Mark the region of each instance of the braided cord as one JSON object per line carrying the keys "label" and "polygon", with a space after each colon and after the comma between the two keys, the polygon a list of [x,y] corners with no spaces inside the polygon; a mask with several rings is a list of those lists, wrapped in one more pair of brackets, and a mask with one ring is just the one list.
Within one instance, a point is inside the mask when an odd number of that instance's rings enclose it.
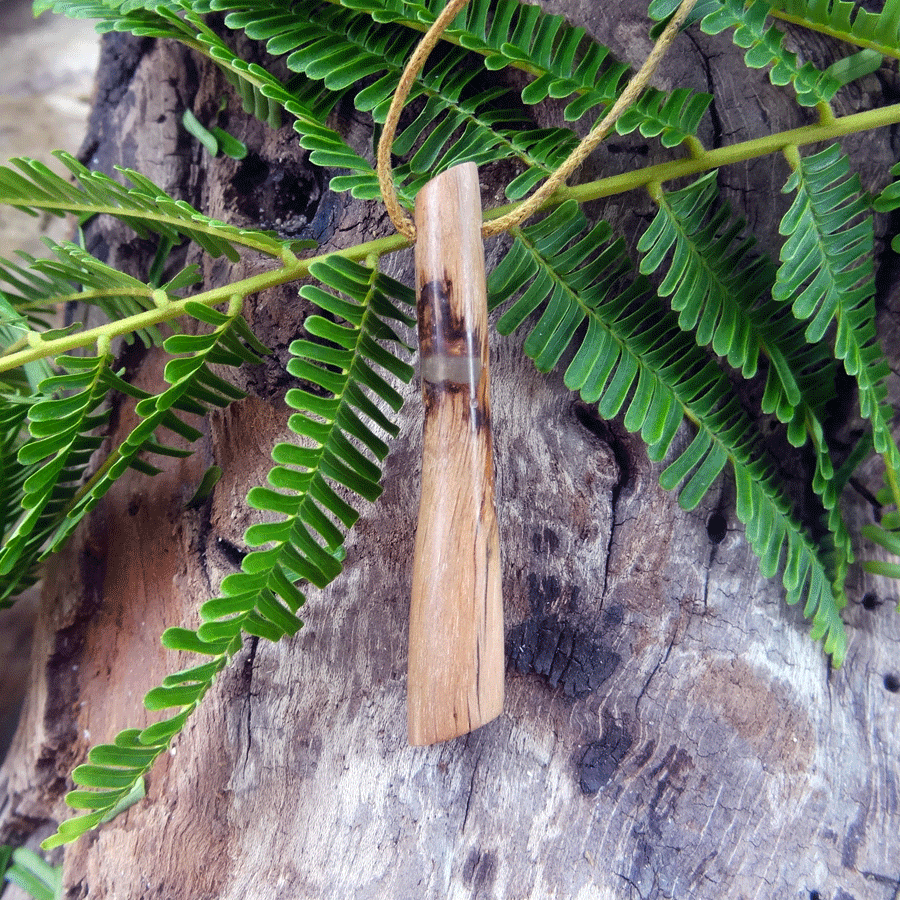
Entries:
{"label": "braided cord", "polygon": [[[577,146],[568,157],[535,192],[506,215],[484,224],[482,232],[485,237],[500,233],[522,223],[541,209],[610,132],[619,118],[634,102],[650,81],[665,54],[697,0],[683,0],[662,33],[644,63],[606,115]],[[425,34],[405,67],[388,112],[377,150],[377,172],[382,197],[395,229],[412,243],[416,236],[415,225],[398,200],[391,167],[391,149],[402,109],[412,87],[428,56],[446,29],[469,0],[449,0],[445,8]]]}

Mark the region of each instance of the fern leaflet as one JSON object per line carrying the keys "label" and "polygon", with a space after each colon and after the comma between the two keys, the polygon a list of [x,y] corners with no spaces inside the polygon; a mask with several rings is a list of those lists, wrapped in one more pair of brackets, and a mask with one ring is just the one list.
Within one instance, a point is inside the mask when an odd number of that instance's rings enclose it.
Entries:
{"label": "fern leaflet", "polygon": [[[681,423],[687,418],[697,429],[694,439],[662,472],[659,482],[669,490],[680,486],[679,503],[686,509],[698,504],[727,463],[732,464],[738,492],[737,512],[764,573],[769,578],[781,568],[788,604],[805,597],[805,614],[813,619],[813,633],[839,665],[846,652],[846,638],[839,612],[845,601],[842,594],[835,595],[829,570],[814,545],[791,515],[790,504],[778,485],[774,469],[761,449],[754,427],[729,388],[725,376],[668,313],[661,312],[660,302],[642,278],[617,295],[611,290],[628,264],[619,242],[599,249],[610,233],[604,222],[586,234],[585,221],[575,203],[566,203],[540,223],[517,232],[516,243],[488,280],[492,307],[520,294],[499,320],[497,328],[506,334],[522,325],[535,310],[542,310],[525,343],[525,351],[543,372],[554,366],[570,345],[576,352],[565,373],[565,383],[587,402],[596,403],[602,417],[611,417],[623,410],[626,428],[640,432],[655,462],[667,455]],[[587,320],[587,331],[579,338],[579,326]]]}
{"label": "fern leaflet", "polygon": [[95,215],[108,213],[129,226],[142,238],[152,233],[175,245],[186,239],[194,241],[213,257],[226,256],[233,261],[239,260],[238,248],[246,247],[270,256],[280,257],[285,244],[274,235],[256,230],[243,230],[208,218],[183,201],[176,201],[143,175],[127,169],[118,170],[132,183],[130,187],[120,184],[103,173],[89,170],[68,153],[58,151],[53,154],[74,175],[75,183],[71,183],[35,160],[21,158],[10,160],[11,166],[0,166],[0,203],[34,214],[43,211],[55,215],[74,214],[82,223]]}
{"label": "fern leaflet", "polygon": [[648,275],[663,269],[664,260],[671,258],[657,292],[670,297],[681,328],[692,333],[698,344],[710,347],[746,378],[754,377],[761,356],[768,360],[767,380],[761,404],[763,413],[774,413],[787,427],[787,436],[792,446],[803,446],[810,437],[814,448],[815,467],[812,484],[823,505],[834,546],[835,579],[841,583],[853,556],[850,536],[837,507],[838,492],[822,425],[828,402],[834,397],[834,361],[823,344],[805,342],[802,325],[770,296],[775,280],[774,268],[766,257],[752,254],[754,240],[745,235],[745,222],[732,216],[727,204],[719,204],[715,171],[680,191],[665,193],[657,187],[650,190],[660,210],[637,244],[644,254],[639,271]]}
{"label": "fern leaflet", "polygon": [[[70,807],[89,811],[65,822],[43,846],[48,849],[71,840],[95,826],[135,786],[182,727],[221,670],[240,646],[243,632],[274,640],[296,633],[302,624],[296,613],[306,600],[298,584],[303,581],[324,588],[340,573],[343,541],[359,515],[355,502],[375,499],[380,493],[381,464],[389,449],[381,435],[397,435],[393,418],[403,400],[391,382],[408,382],[414,371],[401,357],[409,350],[394,328],[415,322],[402,308],[414,302],[411,291],[378,272],[336,256],[314,265],[313,273],[321,284],[303,286],[302,294],[322,312],[306,318],[305,327],[310,338],[293,342],[288,370],[309,386],[289,390],[285,400],[295,411],[287,423],[298,441],[278,443],[273,449],[269,486],[251,488],[246,501],[253,507],[273,515],[275,519],[248,527],[244,540],[253,550],[242,560],[241,571],[225,577],[219,595],[201,606],[202,623],[196,632],[181,628],[168,629],[162,642],[171,649],[202,654],[210,659],[172,675],[144,698],[150,710],[174,710],[171,716],[141,731],[131,729],[118,735],[112,744],[92,748],[86,765],[76,769],[72,777],[80,787],[66,796]],[[176,349],[199,351],[203,339],[178,335]],[[225,325],[212,310],[192,310],[220,328]],[[171,362],[180,371],[194,367],[193,358]],[[163,396],[140,401],[164,408]]]}
{"label": "fern leaflet", "polygon": [[849,0],[771,0],[772,14],[787,21],[818,31],[840,40],[873,50],[881,54],[900,58],[900,2],[896,0],[887,0],[880,12],[870,11]]}
{"label": "fern leaflet", "polygon": [[751,0],[746,4],[741,0],[721,0],[720,5],[703,18],[701,28],[706,34],[717,34],[729,28],[734,28],[733,39],[736,45],[746,49],[745,62],[751,68],[771,67],[769,74],[770,81],[777,86],[791,84],[796,92],[798,102],[806,107],[829,102],[841,84],[826,72],[821,72],[808,62],[800,64],[795,54],[785,49],[783,33],[773,25],[765,27],[771,10],[766,0]]}

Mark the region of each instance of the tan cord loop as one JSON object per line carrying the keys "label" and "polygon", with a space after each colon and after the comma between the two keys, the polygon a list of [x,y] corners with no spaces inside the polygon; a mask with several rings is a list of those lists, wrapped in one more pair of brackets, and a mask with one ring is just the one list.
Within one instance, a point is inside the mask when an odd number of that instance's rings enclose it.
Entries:
{"label": "tan cord loop", "polygon": [[390,161],[391,150],[401,111],[414,82],[431,51],[435,47],[444,31],[468,0],[450,0],[418,45],[402,74],[387,114],[377,150],[377,171],[381,193],[389,215],[397,231],[413,243],[415,239],[415,225],[398,201]]}
{"label": "tan cord loop", "polygon": [[571,174],[604,139],[620,117],[633,103],[649,82],[670,45],[676,36],[681,25],[695,4],[696,0],[684,0],[681,4],[657,41],[644,63],[607,114],[578,145],[568,157],[533,194],[508,214],[485,224],[482,230],[485,237],[508,230],[524,221],[536,213],[566,181]]}
{"label": "tan cord loop", "polygon": [[[485,237],[508,230],[536,213],[566,181],[573,172],[602,141],[646,86],[697,0],[683,0],[643,64],[608,113],[579,144],[568,157],[531,196],[506,215],[485,224],[481,231]],[[446,28],[469,0],[450,0],[418,45],[403,72],[387,115],[377,151],[377,172],[381,191],[388,213],[398,232],[411,242],[415,242],[415,225],[398,201],[391,168],[390,154],[400,114],[417,75]]]}

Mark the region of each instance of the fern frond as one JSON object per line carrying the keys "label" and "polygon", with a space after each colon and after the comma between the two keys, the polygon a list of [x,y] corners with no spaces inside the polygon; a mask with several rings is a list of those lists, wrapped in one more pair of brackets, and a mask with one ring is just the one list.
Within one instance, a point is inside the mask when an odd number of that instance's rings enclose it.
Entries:
{"label": "fern frond", "polygon": [[[151,475],[159,471],[140,454],[188,456],[191,451],[161,443],[155,434],[164,429],[192,443],[202,435],[178,413],[203,414],[212,406],[225,406],[244,395],[209,369],[213,364],[234,366],[261,361],[257,353],[264,352],[239,315],[239,298],[227,315],[197,304],[188,304],[185,313],[215,327],[210,334],[171,336],[163,345],[168,352],[191,354],[168,362],[164,376],[171,386],[156,397],[129,385],[110,368],[112,359],[104,355],[91,358],[62,357],[59,362],[69,374],[49,378],[40,385],[38,399],[28,404],[28,426],[31,438],[18,449],[18,462],[28,473],[22,485],[20,504],[22,515],[0,552],[0,578],[5,579],[0,602],[25,585],[15,578],[17,572],[32,574],[37,563],[57,549],[129,466]],[[112,391],[137,398],[139,423],[84,486],[80,485],[93,453],[103,441],[96,431],[106,423],[109,412],[98,409]]]}
{"label": "fern frond", "polygon": [[823,343],[806,343],[802,325],[770,296],[775,280],[774,268],[766,257],[752,253],[755,241],[747,235],[744,220],[733,217],[728,206],[719,202],[715,171],[685,188],[668,194],[657,187],[650,189],[660,211],[637,244],[644,255],[639,266],[642,273],[665,272],[658,293],[669,297],[681,328],[692,333],[699,346],[708,346],[747,378],[755,376],[761,355],[769,364],[761,407],[764,414],[774,413],[787,428],[789,443],[798,447],[812,439],[815,463],[812,485],[822,502],[834,545],[833,565],[841,583],[853,556],[850,536],[837,508],[838,493],[822,424],[826,413],[826,404],[833,398],[834,362]]}
{"label": "fern frond", "polygon": [[226,256],[233,261],[239,260],[239,248],[245,247],[273,257],[280,257],[287,244],[270,233],[236,228],[206,217],[185,202],[175,200],[141,174],[127,169],[119,170],[132,186],[122,185],[103,173],[89,170],[68,153],[57,151],[53,154],[75,178],[74,184],[35,160],[20,158],[10,160],[10,166],[0,166],[0,203],[34,214],[45,212],[55,215],[74,214],[82,223],[95,215],[108,214],[129,226],[142,238],[152,233],[176,246],[186,239],[196,243],[213,257]]}
{"label": "fern frond", "polygon": [[873,253],[874,232],[868,203],[859,190],[858,176],[850,173],[849,161],[836,144],[816,154],[803,158],[795,151],[785,153],[794,170],[783,190],[797,192],[791,207],[782,220],[779,230],[787,239],[781,250],[782,263],[773,292],[775,298],[789,304],[798,320],[807,321],[806,336],[811,342],[821,340],[833,321],[836,325],[834,353],[858,384],[861,414],[872,423],[874,445],[896,477],[900,478],[900,456],[890,430],[892,413],[886,402],[885,376],[890,373],[875,332]]}
{"label": "fern frond", "polygon": [[240,298],[235,298],[227,314],[192,302],[186,306],[185,313],[213,328],[209,333],[175,335],[165,341],[164,348],[168,353],[184,355],[168,361],[163,376],[170,386],[159,395],[150,395],[114,376],[105,379],[108,388],[136,398],[135,412],[142,420],[105,461],[101,468],[79,492],[52,537],[43,555],[54,552],[71,533],[83,517],[92,510],[129,466],[152,475],[159,471],[144,459],[144,455],[185,456],[192,452],[160,442],[157,436],[160,429],[176,434],[190,443],[199,439],[201,433],[178,414],[204,415],[212,407],[222,408],[243,397],[244,393],[213,372],[210,366],[236,366],[261,363],[261,355],[269,352],[253,336],[240,313]]}
{"label": "fern frond", "polygon": [[[241,96],[245,109],[276,126],[281,109],[295,117],[294,125],[314,164],[348,169],[350,174],[335,176],[330,187],[367,200],[380,195],[371,165],[326,125],[326,117],[340,97],[351,90],[358,109],[371,111],[376,122],[382,121],[418,32],[435,13],[413,3],[398,11],[391,3],[345,4],[357,14],[305,0],[287,13],[279,0],[182,0],[131,4],[117,0],[45,0],[41,8],[99,20],[99,30],[126,30],[138,34],[176,39],[204,54],[221,68]],[[503,158],[517,158],[525,169],[509,186],[508,198],[518,200],[557,166],[578,141],[569,129],[532,129],[509,102],[502,108],[495,103],[502,92],[487,90],[473,96],[460,95],[475,71],[460,62],[465,54],[461,51],[427,67],[410,97],[424,95],[430,100],[399,147],[420,137],[423,125],[431,126],[426,144],[406,166],[397,166],[398,196],[409,205],[427,173],[433,174],[463,161],[483,163]],[[486,24],[484,2],[474,3],[444,37],[484,56],[488,69],[517,66],[538,76],[522,93],[523,102],[534,104],[549,97],[574,97],[565,114],[574,121],[596,106],[604,110],[615,100],[628,67],[612,61],[608,51],[557,16],[549,16],[535,6],[504,0]],[[616,126],[623,135],[638,128],[646,137],[657,136],[670,148],[693,138],[711,97],[678,90],[668,95],[651,88]],[[261,67],[244,62],[203,20],[203,12],[227,12],[226,25],[244,30],[252,39],[265,40],[272,56],[285,56],[288,69],[306,77],[288,88]],[[368,78],[375,81],[358,91],[359,80]]]}
{"label": "fern frond", "polygon": [[870,11],[849,0],[771,0],[772,15],[792,23],[815,30],[842,41],[873,50],[883,55],[900,59],[900,0],[887,0],[880,12]]}
{"label": "fern frond", "polygon": [[[411,304],[410,291],[373,270],[333,256],[310,270],[323,286],[305,285],[300,293],[325,313],[343,319],[344,325],[319,315],[308,316],[304,326],[314,341],[302,339],[292,343],[288,372],[312,386],[288,390],[285,400],[295,411],[287,424],[302,441],[298,444],[278,443],[271,454],[276,465],[268,475],[269,487],[253,488],[246,497],[251,507],[277,515],[279,520],[249,527],[245,541],[256,549],[243,560],[241,573],[227,577],[221,585],[222,597],[210,603],[221,612],[216,623],[200,627],[200,638],[223,637],[221,617],[253,601],[242,628],[267,638],[275,627],[300,627],[295,613],[303,598],[294,585],[301,578],[324,588],[342,569],[336,557],[343,543],[343,535],[355,522],[359,512],[340,493],[346,491],[370,502],[380,496],[380,464],[389,450],[377,430],[393,436],[397,428],[378,403],[397,413],[403,401],[389,380],[409,381],[414,370],[395,353],[407,349],[390,324],[393,320],[410,326],[413,320],[397,306],[392,297]],[[234,619],[223,623],[227,634],[234,626]]]}
{"label": "fern frond", "polygon": [[13,848],[4,846],[0,848],[0,876],[3,880],[20,888],[35,900],[58,900],[62,895],[62,865],[53,866],[29,849],[24,847]]}
{"label": "fern frond", "polygon": [[[136,3],[129,0],[34,0],[33,9],[36,16],[48,12],[76,19],[96,19],[96,29],[100,34],[116,30],[121,31],[143,29],[142,36],[178,39],[179,22],[178,14],[184,6],[176,0],[140,0]],[[116,27],[118,22],[123,27]],[[187,33],[182,29],[181,34]]]}
{"label": "fern frond", "polygon": [[[156,306],[155,301],[160,295],[157,290],[130,276],[101,262],[73,243],[44,241],[56,259],[40,259],[21,253],[25,266],[0,259],[0,286],[9,285],[0,294],[18,311],[27,316],[33,326],[39,326],[41,331],[50,329],[50,316],[72,301],[98,307],[108,318],[113,320],[139,314]],[[157,327],[134,332],[146,346],[162,344],[162,336]],[[198,280],[193,269],[179,274],[177,284],[185,286]],[[171,285],[166,285],[161,291],[168,293]],[[130,335],[126,339],[129,343],[134,338]]]}
{"label": "fern frond", "polygon": [[350,169],[351,175],[344,176],[344,184],[332,185],[333,190],[353,190],[355,195],[368,197],[377,181],[371,164],[356,153],[327,123],[327,117],[342,94],[326,89],[315,81],[297,80],[289,89],[277,78],[259,65],[245,61],[214,31],[205,23],[204,14],[211,11],[207,0],[173,0],[161,3],[129,3],[124,0],[41,0],[37,6],[38,11],[48,10],[73,17],[96,19],[98,32],[125,31],[140,35],[176,40],[202,54],[216,64],[238,93],[245,111],[274,127],[280,127],[282,110],[293,118],[303,148],[311,151],[310,160],[317,165]]}
{"label": "fern frond", "polygon": [[109,818],[134,795],[158,757],[167,751],[174,736],[180,731],[211,685],[216,675],[239,648],[239,641],[211,643],[200,642],[195,633],[184,629],[171,629],[163,635],[163,644],[171,649],[203,654],[212,657],[208,663],[190,668],[166,677],[161,687],[149,692],[144,703],[151,709],[178,707],[173,715],[142,730],[128,729],[119,733],[113,743],[95,746],[89,751],[87,762],[73,770],[72,779],[78,787],[66,795],[66,801],[72,809],[89,811],[62,822],[55,833],[42,842],[42,849],[49,850],[72,841]]}
{"label": "fern frond", "polygon": [[106,374],[112,360],[107,353],[94,357],[62,357],[57,361],[66,374],[52,376],[40,385],[42,397],[29,405],[28,426],[31,438],[18,449],[17,462],[27,473],[21,492],[22,513],[14,529],[7,534],[0,556],[0,578],[4,579],[0,602],[5,602],[31,579],[42,550],[74,496],[92,455],[102,445],[102,439],[94,432],[107,421],[108,412],[98,411],[107,394]]}
{"label": "fern frond", "polygon": [[[21,503],[24,493],[24,485],[32,469],[18,461],[18,449],[27,437],[26,421],[29,403],[23,398],[12,398],[0,397],[0,434],[2,438],[0,445],[0,533],[5,539],[14,527],[22,512]],[[36,564],[6,575],[0,575],[0,607],[10,606],[12,596],[35,583],[38,577]]]}
{"label": "fern frond", "polygon": [[[498,70],[508,66],[518,68],[534,77],[522,91],[522,102],[532,105],[548,99],[571,99],[564,111],[565,121],[576,121],[592,110],[606,111],[621,91],[628,68],[612,58],[609,49],[591,39],[582,28],[571,27],[562,16],[548,14],[535,5],[509,1],[471,0],[445,32],[442,38],[483,56],[487,70]],[[677,90],[668,95],[650,88],[615,126],[621,135],[637,129],[646,137],[660,137],[664,146],[673,147],[695,137],[700,118],[712,99],[710,95]],[[333,0],[346,8],[365,12],[378,22],[389,22],[413,28],[425,28],[433,22],[442,7],[440,3],[409,0]]]}
{"label": "fern frond", "polygon": [[744,0],[720,0],[720,6],[705,16],[701,23],[701,29],[708,34],[718,34],[729,28],[734,28],[733,40],[736,45],[746,49],[745,62],[750,68],[764,68],[770,65],[769,78],[773,85],[780,86],[791,84],[801,105],[812,106],[830,101],[841,83],[809,62],[800,64],[796,55],[783,47],[784,35],[775,25],[766,26],[771,9],[767,0],[752,0],[745,4]]}
{"label": "fern frond", "polygon": [[645,137],[658,137],[664,147],[674,148],[695,136],[703,115],[712,101],[712,95],[696,93],[684,88],[678,88],[668,94],[653,88],[648,88],[633,106],[628,109],[615,124],[617,132],[624,135],[636,129]]}
{"label": "fern frond", "polygon": [[[118,735],[113,743],[91,749],[87,763],[72,774],[80,788],[66,796],[71,807],[90,811],[61,824],[57,833],[43,843],[46,849],[68,842],[93,827],[135,786],[178,733],[223,667],[240,646],[243,632],[273,640],[295,633],[303,624],[296,614],[306,600],[299,585],[303,581],[325,588],[340,572],[345,536],[358,517],[358,503],[379,496],[381,465],[389,449],[381,434],[392,436],[399,431],[394,419],[403,399],[392,383],[409,381],[414,371],[402,357],[410,351],[395,331],[396,323],[409,327],[415,320],[402,310],[415,302],[411,291],[376,271],[335,256],[314,265],[313,274],[321,283],[303,286],[303,296],[322,311],[305,319],[305,328],[310,337],[293,342],[288,370],[309,386],[289,390],[285,400],[295,411],[287,423],[298,441],[274,446],[268,487],[252,487],[246,499],[251,506],[271,514],[274,519],[248,527],[244,541],[254,549],[242,560],[241,571],[223,578],[219,595],[203,604],[199,631],[168,629],[162,641],[170,649],[207,655],[208,660],[170,676],[144,698],[150,710],[173,710],[172,716],[141,731],[129,730]],[[179,334],[177,348],[197,351],[203,341]],[[181,373],[195,364],[190,358],[169,363]],[[196,309],[192,312],[215,325],[213,311]],[[156,409],[166,405],[150,398]]]}
{"label": "fern frond", "polygon": [[[797,192],[792,205],[781,221],[779,231],[787,238],[781,250],[782,261],[773,295],[776,299],[791,303],[794,314],[800,320],[809,321],[807,336],[810,341],[821,340],[834,319],[850,309],[866,305],[873,293],[873,266],[871,257],[874,235],[868,205],[861,193],[858,175],[851,174],[849,161],[836,144],[818,153],[803,159],[794,148],[785,153],[793,172],[783,189],[784,193]],[[850,360],[851,375],[858,367]],[[847,354],[838,352],[838,357],[843,359]]]}
{"label": "fern frond", "polygon": [[762,450],[753,424],[732,393],[724,374],[678,326],[642,277],[620,294],[612,290],[628,263],[620,242],[605,246],[610,230],[602,223],[589,231],[575,203],[566,203],[541,222],[517,232],[515,244],[488,280],[492,307],[519,295],[498,322],[498,330],[507,333],[519,327],[539,308],[542,313],[525,341],[525,351],[543,372],[555,365],[569,346],[575,351],[564,381],[587,402],[596,403],[602,417],[612,417],[624,410],[625,427],[642,435],[652,460],[662,460],[670,450],[676,433],[686,418],[697,428],[692,442],[661,472],[660,483],[669,490],[680,487],[679,502],[686,509],[698,504],[722,469],[730,462],[738,488],[738,517],[746,524],[748,540],[760,560],[761,572],[770,577],[780,569],[789,604],[805,597],[805,614],[813,619],[813,633],[839,664],[847,647],[839,610],[846,600],[832,589],[831,575],[819,552],[792,515],[790,505],[777,481],[774,468]]}
{"label": "fern frond", "polygon": [[[895,444],[891,440],[883,454],[885,469],[884,476],[885,486],[879,493],[877,498],[881,508],[881,514],[878,522],[865,526],[860,530],[863,536],[895,557],[900,558],[900,455],[896,451]],[[892,167],[891,172],[895,179],[872,202],[873,209],[877,212],[887,213],[900,208],[900,163]],[[900,561],[866,559],[861,566],[866,572],[900,580]],[[884,432],[890,421],[889,417],[890,409],[879,404],[873,428]],[[900,236],[894,236],[891,247],[896,251],[900,250]],[[883,389],[879,386],[877,397],[880,404]]]}
{"label": "fern frond", "polygon": [[[424,98],[425,105],[416,118],[395,140],[394,149],[399,156],[411,152],[416,141],[425,139],[406,164],[397,166],[394,174],[408,202],[425,179],[459,162],[472,161],[481,164],[503,158],[517,158],[526,169],[537,169],[531,183],[546,177],[578,140],[569,129],[532,129],[514,108],[497,104],[506,90],[489,89],[474,93],[466,90],[478,71],[465,63],[466,51],[455,49],[429,63],[419,77],[409,99]],[[210,9],[226,13],[225,24],[244,31],[253,39],[265,40],[269,54],[284,57],[288,69],[320,82],[332,92],[345,93],[362,79],[374,78],[374,82],[352,93],[357,109],[370,112],[377,123],[383,121],[406,62],[418,38],[418,32],[384,26],[363,15],[348,16],[344,9],[304,2],[287,16],[278,0],[211,0]],[[334,184],[336,188],[352,187],[356,196],[377,196],[374,174],[363,180],[361,170]]]}
{"label": "fern frond", "polygon": [[[661,296],[672,296],[671,306],[679,314],[679,326],[686,331],[696,331],[696,340],[702,346],[710,346],[748,379],[756,373],[765,338],[749,314],[770,286],[766,281],[762,257],[752,256],[753,240],[746,236],[743,222],[732,217],[728,205],[718,203],[717,174],[715,170],[680,191],[664,192],[657,186],[651,187],[651,194],[659,208],[658,214],[639,240],[638,250],[644,254],[639,267],[642,274],[652,274],[660,269],[672,250],[671,261],[658,291]],[[777,353],[780,365],[771,367],[776,386],[773,406],[788,422],[791,408],[801,400],[796,380]]]}

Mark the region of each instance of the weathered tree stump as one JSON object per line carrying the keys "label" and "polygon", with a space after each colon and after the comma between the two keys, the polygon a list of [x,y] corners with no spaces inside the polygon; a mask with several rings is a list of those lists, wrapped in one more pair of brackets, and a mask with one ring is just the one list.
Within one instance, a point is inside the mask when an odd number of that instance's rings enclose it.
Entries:
{"label": "weathered tree stump", "polygon": [[[421,405],[413,383],[378,503],[368,506],[349,540],[345,574],[324,592],[310,591],[301,633],[277,646],[251,639],[149,778],[147,799],[64,852],[66,897],[237,900],[381,898],[626,898],[890,900],[900,894],[899,685],[900,623],[889,584],[861,577],[845,614],[851,641],[845,666],[833,672],[798,610],[785,608],[779,584],[763,580],[734,513],[732,484],[724,479],[691,514],[661,489],[640,441],[572,397],[558,375],[538,376],[515,339],[492,337],[493,411],[507,637],[507,699],[503,716],[467,737],[425,748],[408,747],[405,721],[406,635],[421,448]],[[48,570],[25,715],[0,779],[5,834],[37,841],[63,816],[67,774],[91,745],[148,721],[140,697],[180,663],[157,642],[164,627],[197,623],[197,607],[239,563],[243,531],[251,520],[244,493],[265,478],[272,444],[287,435],[284,361],[305,313],[294,287],[247,299],[246,315],[274,353],[259,370],[244,372],[249,398],[207,420],[200,452],[154,478],[126,475]],[[203,118],[229,90],[215,69],[165,41],[107,38],[85,163],[110,171],[114,163],[134,167],[218,219],[277,228],[336,249],[392,231],[382,207],[328,194],[287,126],[273,132],[244,115],[230,98],[228,128],[252,149],[245,161],[211,159],[179,125],[186,106]],[[702,136],[708,147],[803,123],[791,97],[744,69],[730,44],[692,32],[679,38],[657,80],[659,87],[714,87],[717,98]],[[635,66],[650,49],[642,3],[543,2],[583,26]],[[774,243],[786,167],[775,158],[722,170],[720,182],[763,240]],[[582,175],[617,172],[663,152],[639,139],[612,137]],[[647,197],[631,193],[593,204],[588,211],[635,235],[652,211]],[[123,228],[102,222],[89,235],[116,265],[142,261],[149,250]],[[887,132],[846,141],[866,176],[885,172],[897,153]],[[214,460],[226,473],[205,507],[186,509],[203,469]],[[160,382],[161,355],[133,352],[126,361],[141,384]],[[882,256],[882,315],[896,315],[897,293],[888,291],[895,262]],[[411,252],[385,260],[390,274],[411,283]],[[366,127],[349,108],[340,108],[339,128],[363,135]],[[849,515],[862,522],[870,515],[862,494],[849,492]],[[501,202],[502,184],[482,183],[485,206]],[[205,261],[207,279],[229,277],[228,263]],[[859,89],[875,95],[895,88],[872,76]],[[561,121],[552,104],[538,111],[545,123]],[[489,269],[504,242],[488,241]],[[117,430],[124,431],[131,413],[120,409]],[[887,337],[897,361],[896,329]]]}

